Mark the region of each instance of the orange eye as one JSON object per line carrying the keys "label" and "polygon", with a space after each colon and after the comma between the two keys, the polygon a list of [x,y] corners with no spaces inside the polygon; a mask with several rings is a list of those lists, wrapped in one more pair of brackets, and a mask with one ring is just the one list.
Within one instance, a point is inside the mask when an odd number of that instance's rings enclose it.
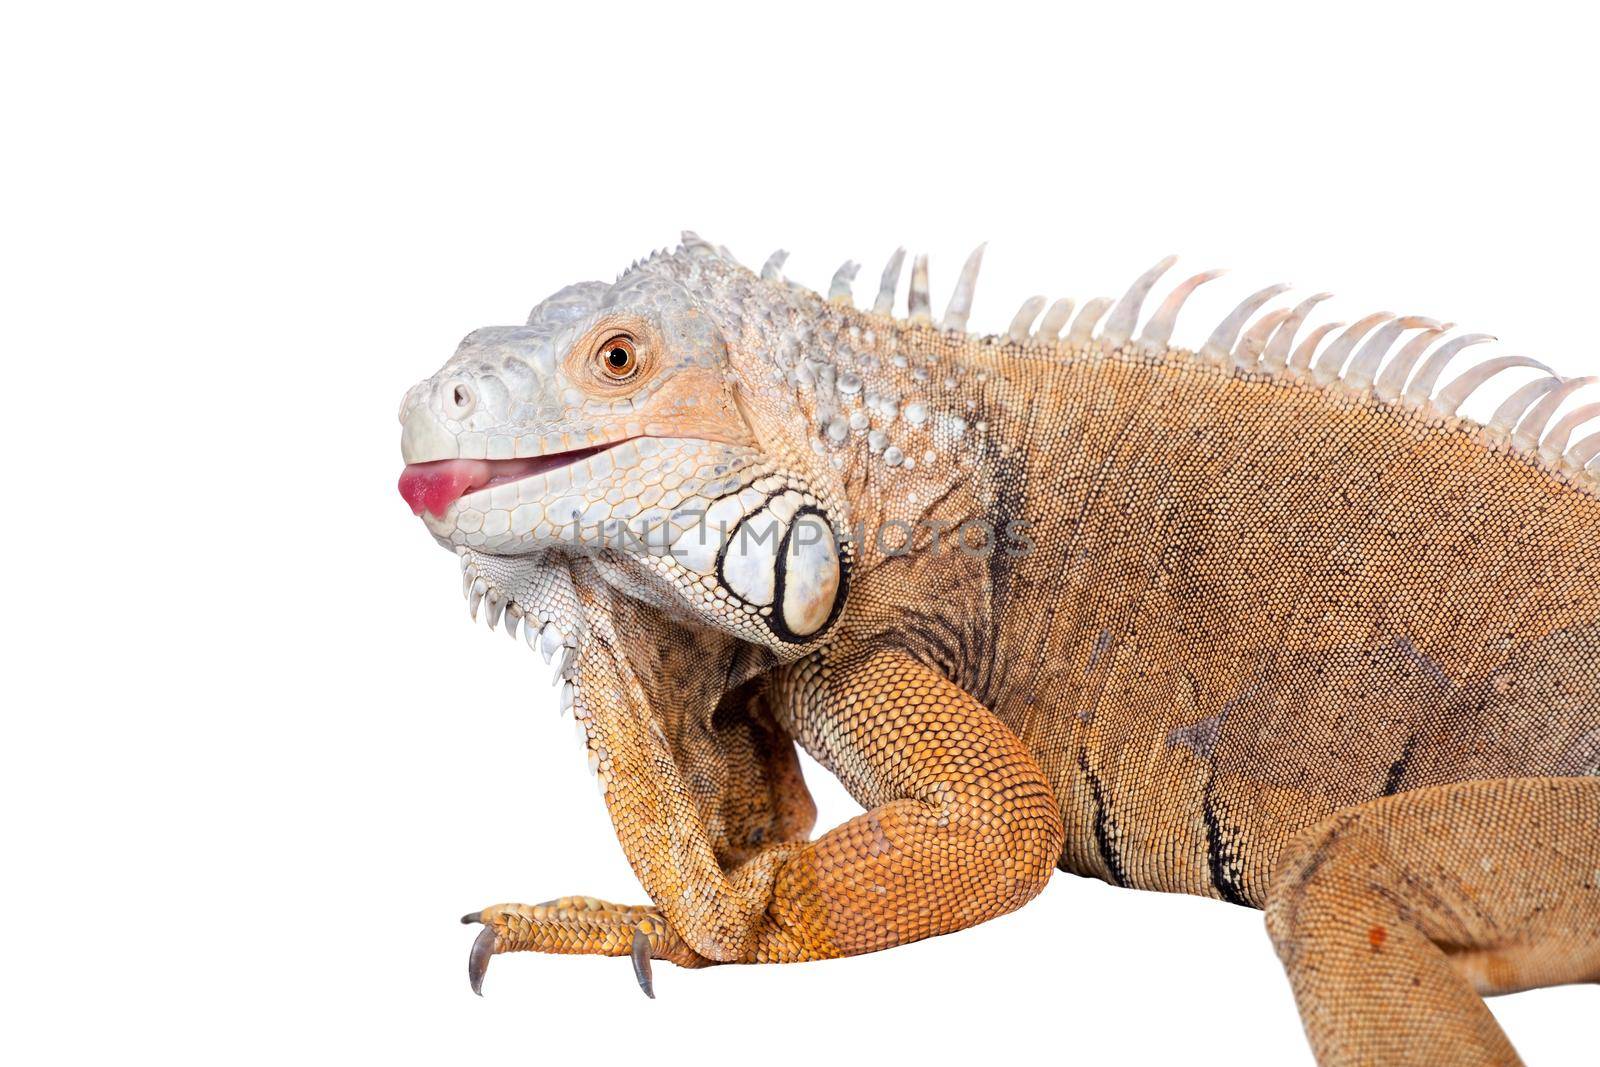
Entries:
{"label": "orange eye", "polygon": [[618,335],[606,341],[599,349],[599,355],[603,371],[611,379],[620,381],[630,378],[637,370],[638,362],[633,341],[626,336]]}

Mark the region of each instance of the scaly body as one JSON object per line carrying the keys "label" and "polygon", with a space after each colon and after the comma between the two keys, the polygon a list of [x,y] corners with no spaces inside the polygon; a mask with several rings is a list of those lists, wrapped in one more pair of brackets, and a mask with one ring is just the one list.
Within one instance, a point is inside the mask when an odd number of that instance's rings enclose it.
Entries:
{"label": "scaly body", "polygon": [[[485,909],[472,963],[475,986],[491,954],[523,948],[653,956],[688,963],[808,959],[868,951],[970,925],[1025,903],[1057,866],[1129,886],[1198,893],[1265,908],[1323,1061],[1503,1062],[1513,1054],[1474,993],[1600,977],[1600,554],[1593,438],[1570,443],[1592,406],[1555,418],[1578,384],[1545,377],[1519,390],[1481,427],[1454,410],[1489,374],[1532,361],[1495,359],[1439,387],[1445,363],[1481,335],[1450,342],[1431,320],[1370,316],[1331,341],[1299,329],[1317,299],[1248,322],[1277,286],[1248,299],[1196,354],[1167,344],[1182,297],[1212,275],[1191,278],[1134,338],[1143,297],[1170,260],[1143,276],[1121,302],[1092,301],[1077,315],[1030,300],[1003,338],[966,335],[976,255],[939,327],[928,316],[925,263],[914,270],[908,321],[887,315],[901,261],[897,254],[873,312],[849,306],[849,264],[826,300],[691,238],[606,285],[573,286],[538,306],[526,327],[481,331],[404,405],[407,498],[462,561],[471,602],[561,660],[565,687],[621,840],[654,905],[626,909],[583,898]],[[868,812],[815,840],[790,738],[840,777]],[[1403,1005],[1390,1020],[1363,1008],[1366,982]]]}
{"label": "scaly body", "polygon": [[934,664],[994,712],[1027,744],[1054,787],[1067,824],[1065,868],[1123,884],[1264,904],[1272,862],[1290,835],[1338,809],[1397,792],[1456,780],[1595,773],[1600,745],[1600,501],[1485,438],[1476,427],[1411,409],[1374,407],[1317,384],[1219,372],[1184,353],[1156,356],[1040,353],[1024,346],[949,344],[935,330],[897,342],[938,367],[963,367],[952,399],[988,424],[984,446],[937,445],[965,462],[887,473],[869,495],[919,503],[890,509],[900,520],[1027,521],[1031,551],[980,558],[923,550],[858,566],[857,596],[892,608],[876,627],[847,620],[836,646],[895,644]]}

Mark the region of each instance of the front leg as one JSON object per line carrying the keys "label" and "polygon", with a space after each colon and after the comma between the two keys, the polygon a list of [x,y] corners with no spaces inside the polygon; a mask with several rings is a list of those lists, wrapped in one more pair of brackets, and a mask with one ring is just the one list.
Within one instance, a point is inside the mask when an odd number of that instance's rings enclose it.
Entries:
{"label": "front leg", "polygon": [[868,811],[810,842],[773,848],[732,873],[735,887],[769,900],[747,961],[786,962],[869,952],[964,928],[1019,908],[1042,889],[1060,858],[1064,828],[1050,784],[1025,746],[990,710],[934,670],[901,652],[873,651],[838,660],[816,657],[784,670],[775,686],[774,705],[791,733],[843,782]]}
{"label": "front leg", "polygon": [[1058,860],[1065,832],[1053,792],[1027,748],[997,717],[957,685],[903,653],[879,651],[838,659],[814,658],[781,671],[769,696],[780,721],[870,809],[813,841],[768,844],[726,874],[686,878],[675,900],[658,899],[659,908],[625,908],[588,901],[580,907],[501,905],[466,918],[487,923],[472,957],[474,984],[493,953],[522,950],[632,955],[648,992],[649,957],[695,966],[716,962],[794,962],[870,952],[965,928],[1018,908],[1042,890]]}

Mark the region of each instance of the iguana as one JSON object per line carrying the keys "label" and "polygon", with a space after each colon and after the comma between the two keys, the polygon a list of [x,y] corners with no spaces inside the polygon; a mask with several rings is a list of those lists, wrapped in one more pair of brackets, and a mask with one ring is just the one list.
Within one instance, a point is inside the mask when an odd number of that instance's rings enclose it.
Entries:
{"label": "iguana", "polygon": [[[630,956],[648,994],[651,958],[686,965],[815,960],[878,950],[974,925],[1026,904],[1057,868],[1141,889],[1194,893],[1262,909],[1321,1064],[1517,1062],[1480,995],[1600,978],[1600,437],[1575,435],[1600,403],[1557,414],[1585,380],[1545,375],[1514,391],[1483,425],[1457,415],[1469,393],[1526,357],[1494,357],[1440,385],[1452,357],[1489,337],[1390,313],[1304,330],[1321,295],[1263,313],[1283,285],[1254,292],[1193,352],[1170,344],[1180,306],[1214,271],[1184,280],[1140,328],[1142,306],[1172,258],[1144,273],[1119,301],[1028,300],[999,337],[966,332],[982,247],[966,262],[942,320],[931,317],[926,256],[914,259],[906,318],[892,315],[905,252],[894,253],[870,310],[853,307],[849,262],[822,296],[784,278],[780,252],[754,273],[724,249],[691,235],[606,282],[576,283],[536,305],[525,325],[481,328],[402,402],[403,495],[438,542],[458,553],[470,609],[559,662],[562,707],[572,713],[623,848],[652,903],[626,907],[584,897],[482,908],[468,969],[475,991],[493,954],[525,950]],[[818,837],[794,745],[837,776],[866,811]]]}

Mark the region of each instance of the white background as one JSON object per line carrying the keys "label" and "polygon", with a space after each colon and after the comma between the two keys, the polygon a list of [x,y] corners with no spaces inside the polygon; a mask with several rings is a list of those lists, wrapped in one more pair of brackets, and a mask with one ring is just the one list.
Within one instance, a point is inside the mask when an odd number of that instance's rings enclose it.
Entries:
{"label": "white background", "polygon": [[[776,246],[791,248],[790,275],[822,287],[843,258],[864,259],[858,299],[897,243],[931,252],[939,306],[970,246],[991,240],[974,325],[999,331],[1026,295],[1112,295],[1163,253],[1235,272],[1194,299],[1178,338],[1196,344],[1236,298],[1272,280],[1338,291],[1338,319],[1385,307],[1486,329],[1568,373],[1600,371],[1593,336],[1596,243],[1593,28],[1534,4],[1408,10],[1404,4],[1094,7],[787,5],[564,5],[559,8],[29,5],[0,28],[3,116],[7,683],[0,760],[4,845],[1,1057],[10,1062],[583,1062],[1310,1063],[1291,997],[1256,913],[1212,902],[1123,891],[1063,875],[1023,911],[976,929],[870,957],[806,966],[657,971],[658,1001],[645,1001],[622,960],[513,956],[495,960],[481,1001],[466,989],[466,909],[577,892],[640,900],[540,660],[466,620],[454,562],[398,500],[397,401],[475,326],[513,322],[559,285],[613,274],[689,225],[756,265]],[[1594,986],[1537,992],[1492,1003],[1534,1064],[1593,1062]],[[838,786],[811,766],[825,826],[852,811]]]}

